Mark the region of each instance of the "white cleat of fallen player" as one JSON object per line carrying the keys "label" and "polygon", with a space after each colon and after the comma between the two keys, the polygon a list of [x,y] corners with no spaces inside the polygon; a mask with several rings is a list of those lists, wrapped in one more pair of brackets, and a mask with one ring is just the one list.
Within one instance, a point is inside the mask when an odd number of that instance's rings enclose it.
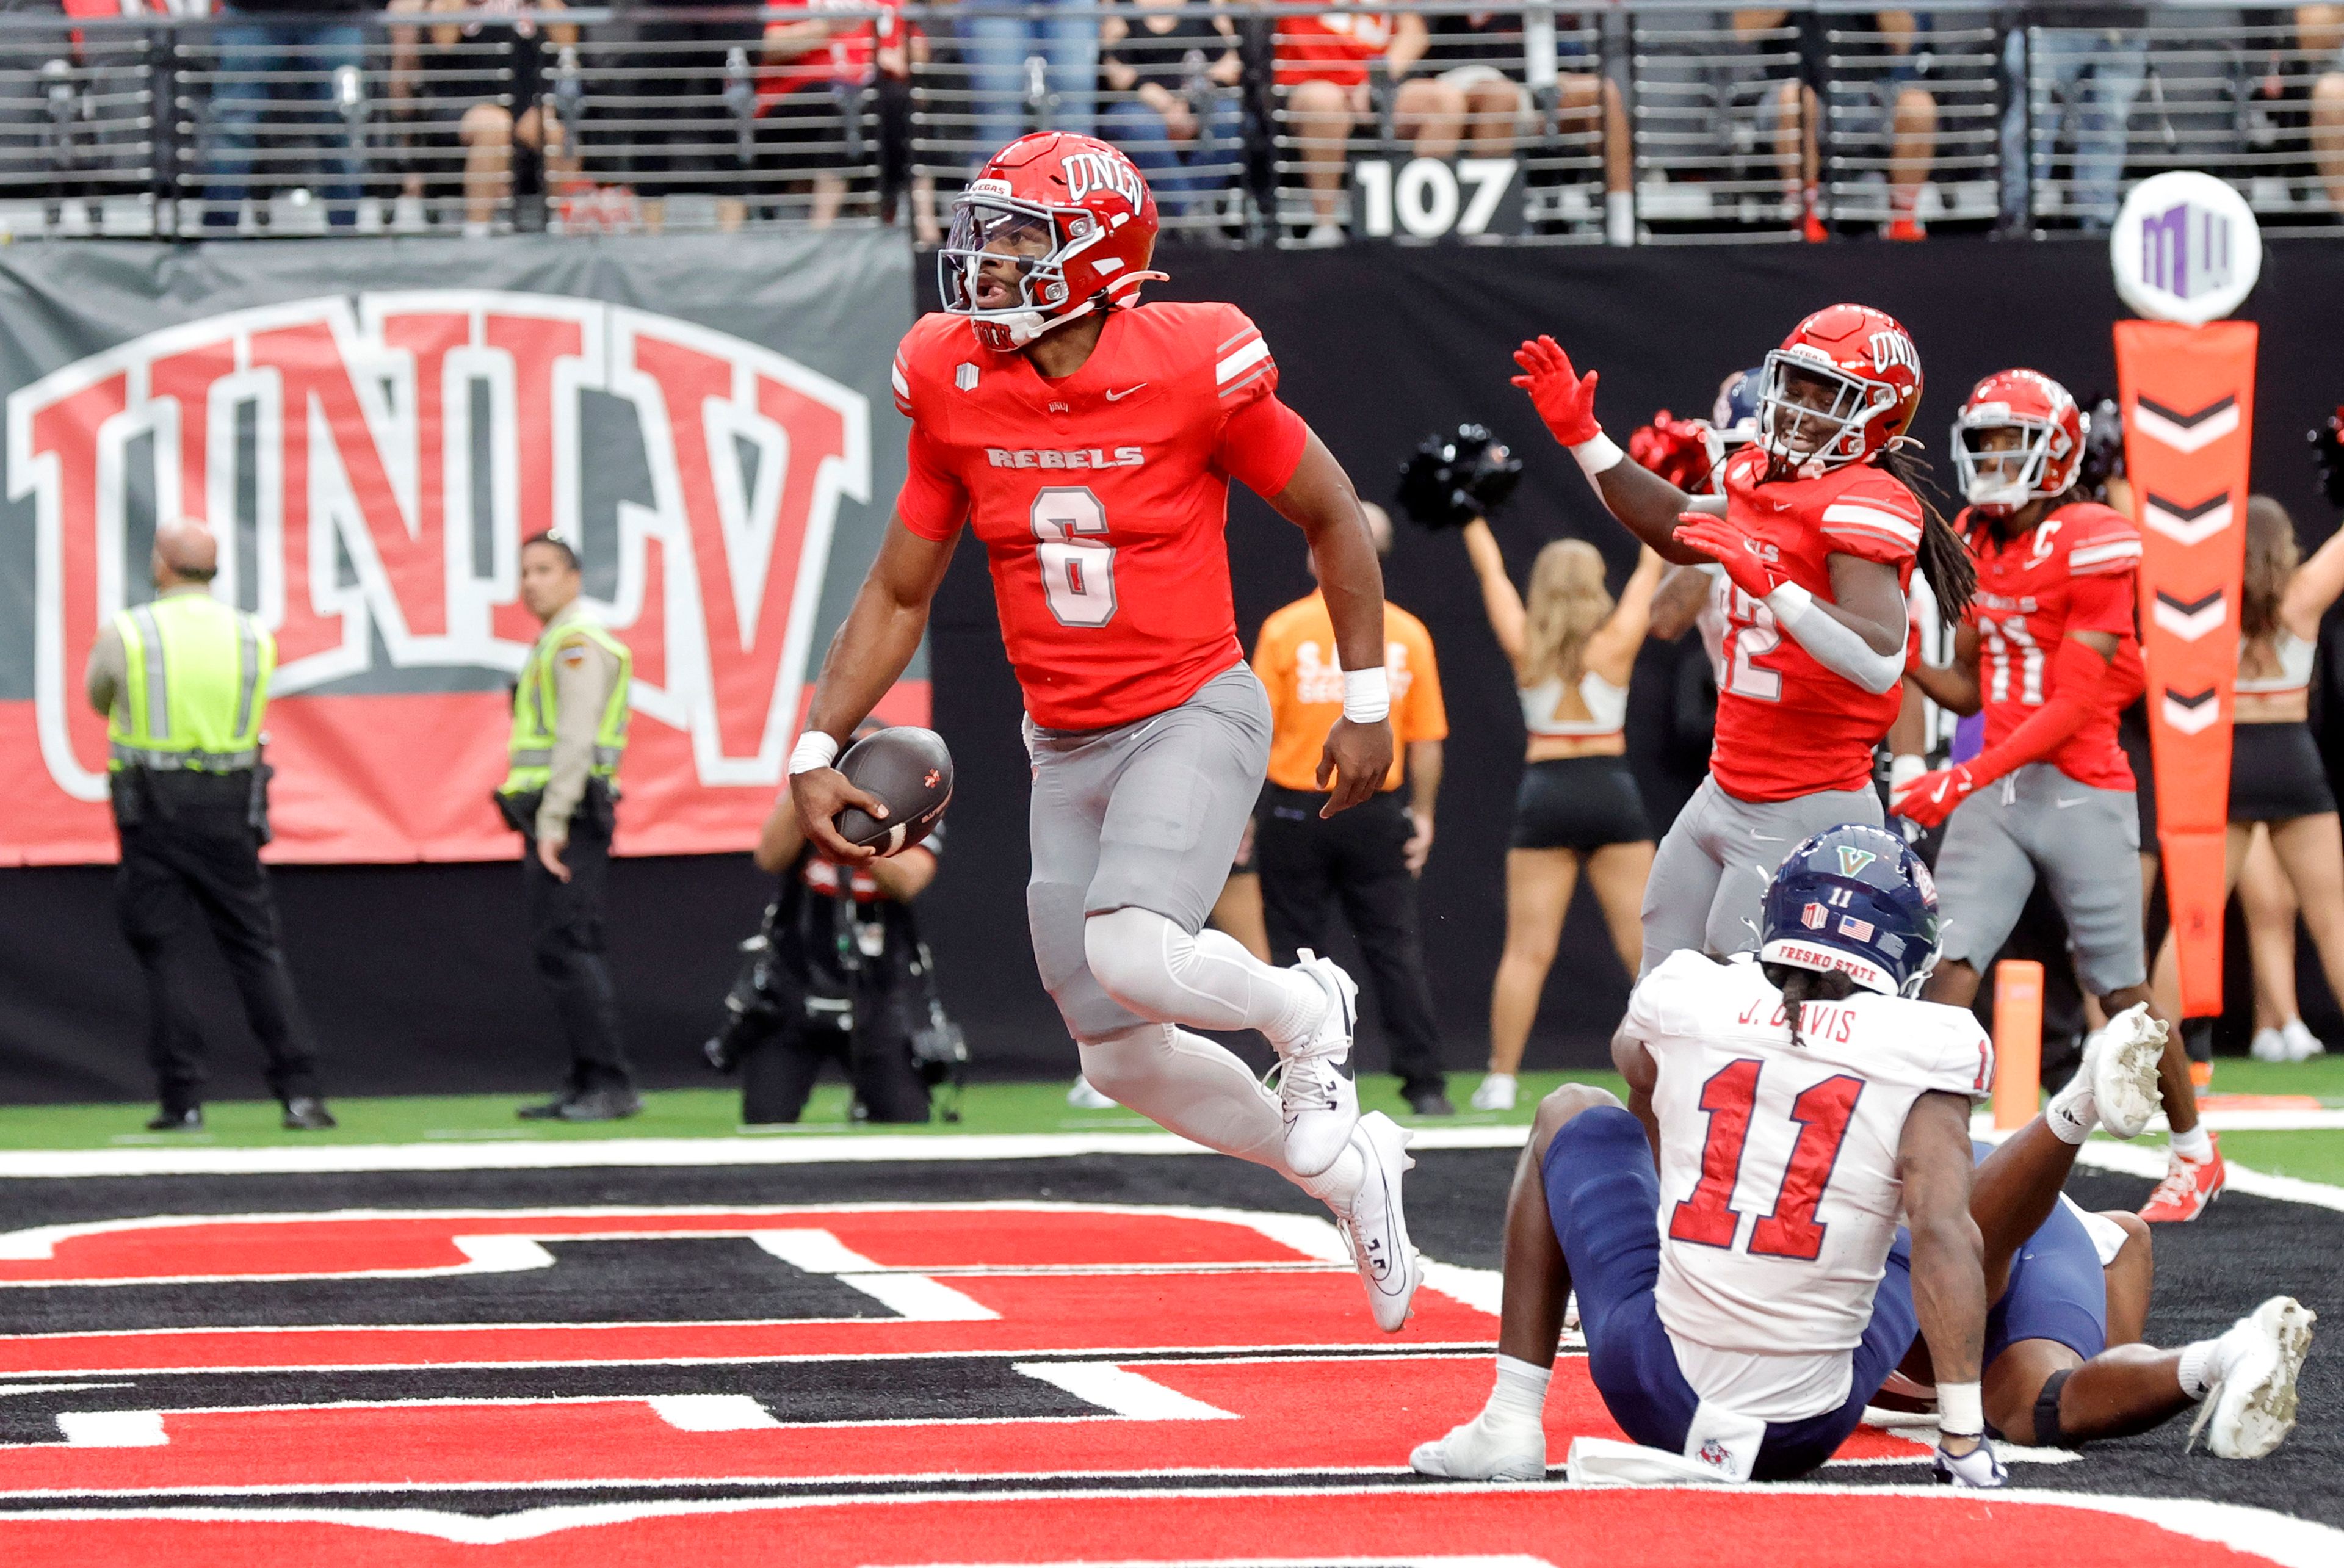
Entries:
{"label": "white cleat of fallen player", "polygon": [[1415,1163],[1406,1151],[1411,1135],[1379,1111],[1359,1118],[1349,1143],[1361,1155],[1364,1169],[1359,1190],[1348,1204],[1335,1210],[1338,1224],[1368,1292],[1375,1321],[1385,1332],[1398,1332],[1406,1323],[1420,1278],[1420,1260],[1409,1237],[1402,1199],[1402,1177]]}
{"label": "white cleat of fallen player", "polygon": [[2185,1448],[2195,1443],[2202,1433],[2211,1452],[2227,1459],[2258,1459],[2268,1455],[2293,1431],[2298,1409],[2298,1377],[2310,1344],[2316,1314],[2289,1297],[2274,1297],[2237,1323],[2215,1342],[2212,1358],[2214,1374]]}
{"label": "white cleat of fallen player", "polygon": [[2150,1016],[2146,1002],[2126,1008],[2086,1042],[2085,1063],[2101,1126],[2120,1140],[2137,1137],[2162,1106],[2157,1073],[2168,1036],[2167,1024]]}
{"label": "white cleat of fallen player", "polygon": [[1316,1177],[1329,1170],[1349,1144],[1359,1119],[1356,1082],[1345,1069],[1350,1054],[1356,1017],[1357,984],[1331,960],[1303,948],[1293,969],[1315,981],[1326,992],[1326,1007],[1312,1035],[1281,1057],[1278,1086],[1284,1128],[1283,1151],[1288,1168],[1299,1177]]}

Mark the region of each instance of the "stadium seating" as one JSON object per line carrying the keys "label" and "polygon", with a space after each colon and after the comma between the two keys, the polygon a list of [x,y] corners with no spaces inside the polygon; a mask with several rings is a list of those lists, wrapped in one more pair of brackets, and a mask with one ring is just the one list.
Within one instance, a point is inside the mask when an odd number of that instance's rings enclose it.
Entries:
{"label": "stadium seating", "polygon": [[[1470,13],[1441,1],[1316,8],[1252,0],[1187,7],[1228,41],[1190,53],[1173,123],[1145,105],[1111,40],[1137,7],[1000,0],[696,11],[573,8],[514,25],[510,15],[395,6],[362,14],[363,47],[340,65],[239,46],[217,17],[91,15],[84,0],[30,0],[0,15],[0,233],[166,237],[417,232],[460,226],[585,232],[900,222],[933,241],[935,202],[1004,132],[1045,126],[1096,126],[1121,138],[1167,188],[1167,230],[1235,243],[1299,244],[1430,235],[1390,217],[1399,181],[1420,207],[1474,194],[1469,171],[1408,174],[1419,157],[1515,159],[1502,202],[1479,224],[1429,225],[1443,236],[1490,243],[1601,242],[1607,187],[1632,183],[1642,242],[1797,237],[1810,177],[1829,233],[1867,237],[1891,219],[1892,129],[1931,126],[1917,216],[1935,232],[2047,233],[2104,225],[2118,183],[2176,167],[2209,168],[2235,183],[2272,231],[2335,228],[2344,190],[2344,49],[2329,8],[2143,7],[2140,28],[2087,33],[2060,25],[2060,10],[1951,0],[1909,14],[1792,7],[1740,12],[1635,0],[1577,12],[1541,6]],[[1298,112],[1297,97],[1330,71],[1345,80],[1339,120]],[[1382,43],[1417,26],[1432,35],[1421,60],[1389,57]],[[989,25],[1036,22],[1024,68]],[[1108,46],[1067,52],[1065,30],[1106,23]],[[1359,44],[1339,69],[1303,38]],[[1798,147],[1811,130],[1820,177],[1802,174]],[[1614,136],[1625,172],[1605,178]]]}

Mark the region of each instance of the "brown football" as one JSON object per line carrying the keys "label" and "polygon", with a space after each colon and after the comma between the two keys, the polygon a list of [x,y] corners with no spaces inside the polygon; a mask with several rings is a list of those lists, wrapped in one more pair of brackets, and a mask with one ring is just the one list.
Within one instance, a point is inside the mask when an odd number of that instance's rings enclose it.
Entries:
{"label": "brown football", "polygon": [[942,738],[930,729],[897,724],[872,733],[851,745],[835,764],[850,782],[885,803],[890,814],[882,821],[857,808],[845,808],[835,819],[835,828],[850,844],[876,849],[882,856],[894,855],[924,839],[940,818],[951,798],[954,783],[953,762]]}

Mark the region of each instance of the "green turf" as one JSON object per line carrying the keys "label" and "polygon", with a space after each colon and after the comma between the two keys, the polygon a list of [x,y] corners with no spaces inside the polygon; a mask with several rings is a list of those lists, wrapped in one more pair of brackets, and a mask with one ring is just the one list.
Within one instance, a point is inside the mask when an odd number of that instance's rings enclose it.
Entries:
{"label": "green turf", "polygon": [[[975,1085],[966,1091],[957,1126],[864,1128],[847,1121],[847,1089],[834,1083],[818,1087],[803,1121],[789,1127],[741,1128],[739,1094],[722,1087],[647,1093],[643,1114],[622,1122],[582,1125],[520,1121],[512,1113],[527,1098],[493,1096],[336,1098],[330,1104],[341,1126],[329,1133],[291,1133],[281,1129],[275,1102],[216,1102],[206,1107],[207,1129],[198,1135],[141,1131],[151,1107],[117,1104],[0,1108],[0,1149],[64,1149],[184,1145],[235,1147],[323,1143],[372,1144],[492,1139],[561,1139],[623,1138],[784,1138],[812,1134],[905,1133],[926,1135],[1153,1130],[1153,1123],[1127,1111],[1079,1111],[1066,1105],[1065,1082]],[[1565,1078],[1564,1073],[1524,1074],[1517,1109],[1508,1114],[1466,1109],[1440,1125],[1527,1123],[1540,1097]],[[1372,1076],[1361,1079],[1361,1106],[1411,1121],[1394,1077]],[[1454,1075],[1450,1084],[1461,1108],[1479,1079],[1474,1075]],[[1567,1075],[1624,1092],[1612,1074]]]}
{"label": "green turf", "polygon": [[2213,1091],[2218,1094],[2309,1095],[2331,1107],[2344,1107],[2344,1052],[2319,1057],[2299,1063],[2261,1063],[2247,1057],[2221,1057],[2216,1061]]}

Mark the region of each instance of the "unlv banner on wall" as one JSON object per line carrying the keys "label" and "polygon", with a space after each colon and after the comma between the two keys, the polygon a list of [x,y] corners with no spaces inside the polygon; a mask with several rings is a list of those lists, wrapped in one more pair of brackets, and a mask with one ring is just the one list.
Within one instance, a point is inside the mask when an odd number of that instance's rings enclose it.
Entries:
{"label": "unlv banner on wall", "polygon": [[[619,843],[627,853],[696,853],[747,847],[780,783],[809,670],[873,555],[901,474],[901,424],[884,390],[890,348],[909,323],[909,258],[899,238],[875,233],[827,237],[15,247],[0,258],[0,384],[7,388],[0,570],[0,863],[110,860],[103,724],[82,702],[83,661],[106,616],[148,595],[146,557],[157,516],[207,520],[223,546],[217,593],[257,613],[277,636],[280,659],[268,725],[278,859],[339,862],[502,857],[516,850],[487,799],[502,773],[509,684],[537,630],[516,597],[519,541],[554,527],[580,548],[589,599],[634,652],[635,674]],[[890,709],[925,715],[924,664]]]}

